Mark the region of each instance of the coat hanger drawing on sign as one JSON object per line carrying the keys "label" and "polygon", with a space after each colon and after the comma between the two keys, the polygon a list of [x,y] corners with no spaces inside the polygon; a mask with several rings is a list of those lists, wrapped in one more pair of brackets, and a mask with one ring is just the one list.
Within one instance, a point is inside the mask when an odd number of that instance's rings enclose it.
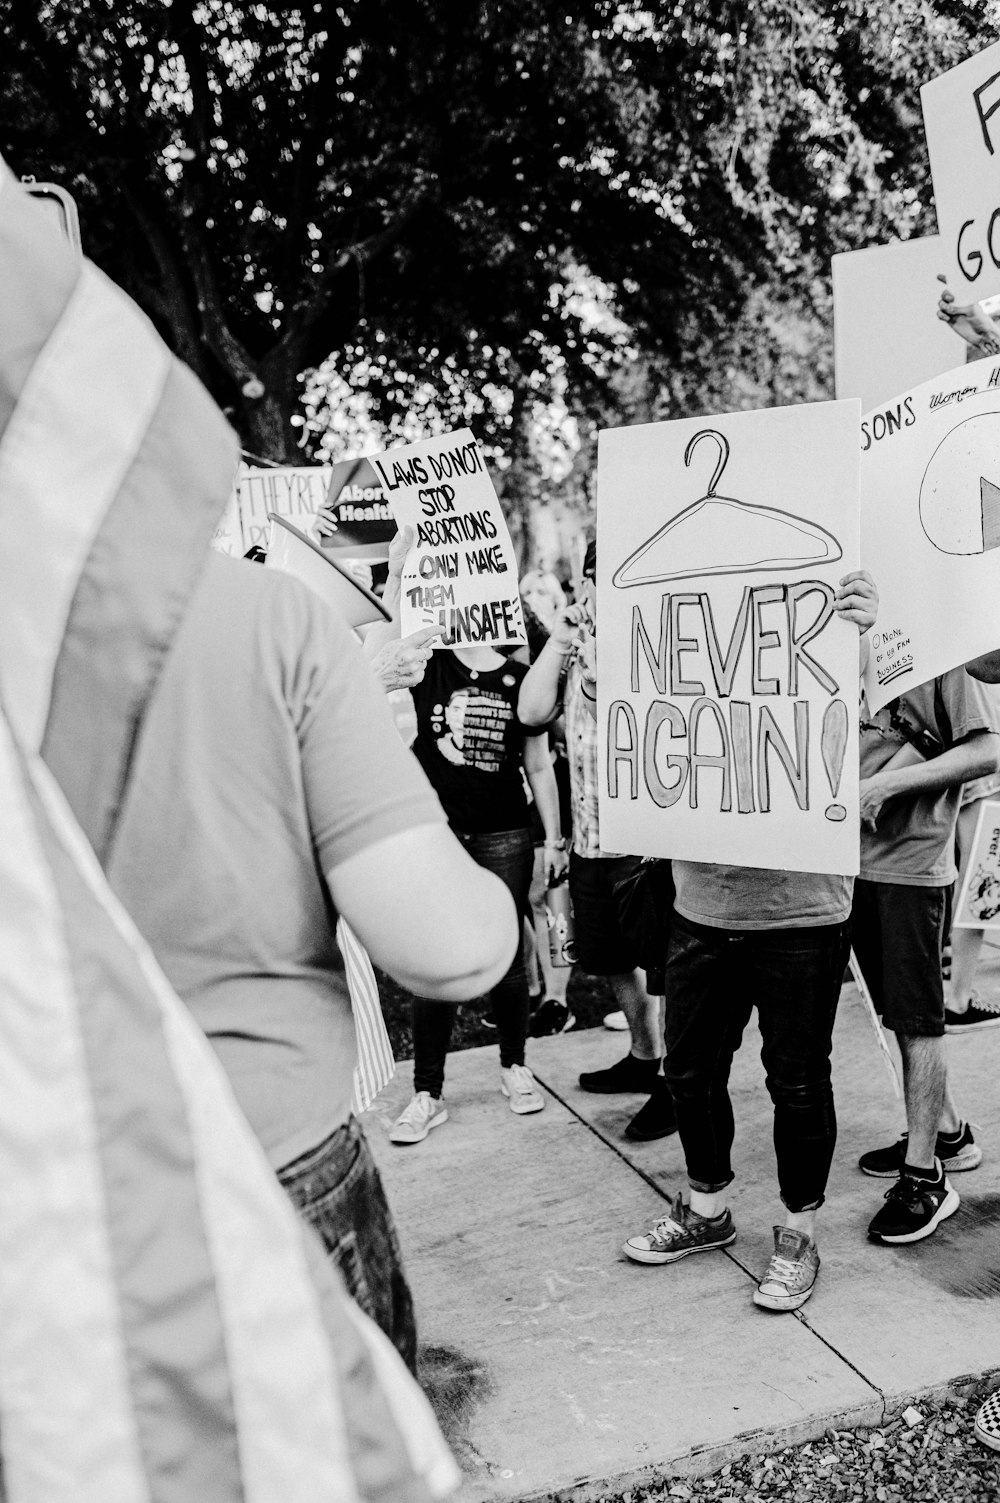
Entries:
{"label": "coat hanger drawing on sign", "polygon": [[705,495],[676,514],[619,566],[612,581],[618,589],[697,576],[795,569],[834,561],[842,556],[842,549],[833,535],[813,521],[783,510],[716,494],[731,453],[726,436],[714,429],[701,429],[689,440],[684,457],[685,468],[691,466],[693,454],[702,440],[711,439],[718,445],[719,457]]}

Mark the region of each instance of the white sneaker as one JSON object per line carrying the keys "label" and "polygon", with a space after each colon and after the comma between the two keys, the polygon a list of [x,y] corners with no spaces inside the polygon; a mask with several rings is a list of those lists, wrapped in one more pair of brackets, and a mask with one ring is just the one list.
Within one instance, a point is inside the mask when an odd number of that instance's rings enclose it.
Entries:
{"label": "white sneaker", "polygon": [[431,1129],[448,1121],[448,1112],[442,1098],[434,1099],[426,1090],[417,1093],[395,1122],[390,1133],[390,1141],[397,1144],[414,1144],[425,1140]]}
{"label": "white sneaker", "polygon": [[517,1114],[530,1114],[543,1110],[545,1105],[544,1097],[538,1090],[531,1070],[522,1065],[515,1064],[508,1068],[500,1067],[500,1089],[503,1095],[508,1098],[511,1111]]}
{"label": "white sneaker", "polygon": [[609,1013],[603,1018],[603,1026],[609,1030],[622,1032],[628,1030],[629,1026],[627,1019],[624,1012],[620,1010]]}

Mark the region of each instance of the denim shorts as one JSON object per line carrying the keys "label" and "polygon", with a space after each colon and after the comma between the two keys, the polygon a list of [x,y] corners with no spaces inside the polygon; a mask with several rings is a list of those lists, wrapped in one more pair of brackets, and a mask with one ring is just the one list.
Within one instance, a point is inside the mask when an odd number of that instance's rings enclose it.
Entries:
{"label": "denim shorts", "polygon": [[416,1373],[416,1331],[412,1296],[403,1270],[401,1253],[394,1224],[375,1162],[360,1124],[353,1117],[326,1140],[279,1171],[277,1177],[301,1215],[317,1231],[332,1262],[339,1269],[349,1293],[364,1312],[374,1320],[389,1337],[412,1372]]}

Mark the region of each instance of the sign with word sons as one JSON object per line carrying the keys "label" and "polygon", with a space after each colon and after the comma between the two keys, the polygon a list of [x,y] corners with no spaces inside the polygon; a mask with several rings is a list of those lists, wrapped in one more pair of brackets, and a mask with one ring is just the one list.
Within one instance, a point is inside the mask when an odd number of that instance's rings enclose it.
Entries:
{"label": "sign with word sons", "polygon": [[507,526],[478,444],[468,429],[389,451],[370,460],[400,529],[412,526],[416,539],[406,559],[401,580],[401,632],[404,637],[423,627],[437,624],[442,632],[434,647],[521,645],[526,639],[518,587],[517,565]]}
{"label": "sign with word sons", "polygon": [[1000,645],[1000,357],[981,359],[914,388],[863,416],[861,430],[862,555],[879,588],[880,606],[865,677],[866,696],[873,712],[900,694]]}
{"label": "sign with word sons", "polygon": [[850,875],[858,873],[858,628],[835,615],[832,602],[839,579],[859,567],[858,401],[840,401],[607,430],[599,435],[597,633],[600,832],[602,848],[612,851],[737,865]]}
{"label": "sign with word sons", "polygon": [[1000,930],[1000,802],[986,800],[981,805],[971,853],[953,921],[955,927]]}

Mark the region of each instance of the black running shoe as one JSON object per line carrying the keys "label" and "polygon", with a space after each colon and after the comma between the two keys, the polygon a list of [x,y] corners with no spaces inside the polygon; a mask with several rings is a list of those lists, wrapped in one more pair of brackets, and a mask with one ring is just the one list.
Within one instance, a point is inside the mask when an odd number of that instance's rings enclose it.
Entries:
{"label": "black running shoe", "polygon": [[588,1092],[603,1094],[650,1093],[659,1075],[660,1063],[659,1059],[647,1060],[640,1059],[631,1053],[609,1068],[599,1071],[582,1073],[579,1078],[580,1088]]}
{"label": "black running shoe", "polygon": [[541,1003],[529,1017],[529,1032],[531,1037],[540,1037],[556,1035],[569,1031],[574,1025],[576,1020],[566,1004],[553,998],[548,998]]}
{"label": "black running shoe", "polygon": [[942,1221],[953,1215],[960,1205],[960,1199],[942,1170],[936,1182],[904,1171],[885,1195],[885,1204],[869,1224],[868,1235],[870,1240],[889,1245],[912,1243],[930,1236]]}
{"label": "black running shoe", "polygon": [[958,1012],[945,1008],[945,1033],[958,1034],[981,1030],[1000,1025],[1000,1012],[983,1006],[977,995],[973,992],[968,1008],[963,1012]]}
{"label": "black running shoe", "polygon": [[[936,1141],[935,1154],[940,1161],[946,1173],[964,1172],[975,1169],[982,1162],[982,1151],[975,1142],[970,1126],[965,1122],[958,1138],[946,1138],[939,1134]],[[870,1177],[897,1178],[904,1168],[908,1137],[905,1132],[897,1142],[885,1148],[867,1152],[859,1158],[859,1168]]]}
{"label": "black running shoe", "polygon": [[654,1141],[677,1132],[677,1123],[673,1101],[665,1079],[658,1076],[649,1098],[625,1127],[624,1134],[627,1139],[636,1142]]}

